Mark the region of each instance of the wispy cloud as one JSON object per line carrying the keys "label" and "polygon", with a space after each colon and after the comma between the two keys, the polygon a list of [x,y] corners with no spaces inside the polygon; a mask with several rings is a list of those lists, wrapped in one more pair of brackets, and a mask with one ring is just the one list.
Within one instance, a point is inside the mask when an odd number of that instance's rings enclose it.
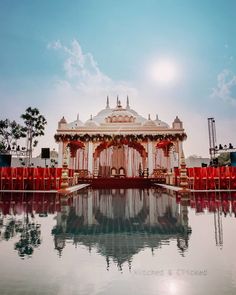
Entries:
{"label": "wispy cloud", "polygon": [[58,85],[57,85],[60,89],[64,87],[67,89],[72,88],[78,93],[84,97],[94,97],[94,95],[98,96],[115,95],[119,94],[122,95],[128,95],[137,96],[137,89],[128,83],[124,81],[115,81],[105,74],[100,70],[98,65],[91,53],[84,53],[79,42],[76,40],[72,41],[69,47],[62,44],[60,40],[51,43],[47,45],[49,49],[58,50],[62,51],[65,55],[64,67],[65,75],[65,79],[58,81]]}
{"label": "wispy cloud", "polygon": [[234,106],[236,106],[236,75],[232,72],[226,69],[225,69],[217,75],[217,85],[216,87],[212,89],[211,97],[220,99],[227,103],[229,103]]}

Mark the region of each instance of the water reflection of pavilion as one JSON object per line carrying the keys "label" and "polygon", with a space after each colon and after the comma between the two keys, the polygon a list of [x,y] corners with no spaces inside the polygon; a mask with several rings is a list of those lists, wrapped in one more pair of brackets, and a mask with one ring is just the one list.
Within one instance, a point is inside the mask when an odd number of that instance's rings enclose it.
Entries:
{"label": "water reflection of pavilion", "polygon": [[128,190],[119,189],[111,190],[87,190],[81,195],[74,197],[72,206],[65,205],[61,207],[61,211],[57,215],[57,224],[53,231],[55,238],[55,247],[61,253],[66,244],[66,240],[73,240],[74,244],[81,244],[85,245],[90,249],[94,248],[106,258],[108,267],[111,259],[121,268],[122,264],[127,261],[131,268],[132,256],[137,253],[142,249],[148,247],[153,250],[159,248],[164,244],[168,244],[170,240],[175,240],[179,251],[183,254],[188,247],[189,232],[188,221],[188,214],[187,207],[176,203],[176,199],[172,196],[165,193],[159,193],[154,190]]}
{"label": "water reflection of pavilion", "polygon": [[212,223],[216,246],[223,247],[223,218],[236,218],[236,191],[221,192],[191,193],[187,200],[180,200],[179,195],[173,196],[169,193],[152,190],[103,190],[97,191],[85,190],[79,192],[79,195],[73,194],[65,198],[55,194],[25,193],[0,193],[0,241],[9,241],[13,238],[22,236],[22,227],[32,230],[31,224],[35,223],[38,229],[41,223],[39,217],[46,218],[55,214],[57,224],[53,231],[56,249],[61,252],[68,240],[72,241],[76,244],[86,245],[89,249],[93,248],[106,258],[108,265],[112,259],[120,266],[126,261],[130,264],[134,254],[147,247],[154,250],[171,241],[177,244],[178,250],[183,256],[188,246],[189,229],[188,224],[188,212],[187,205],[197,215],[210,214],[213,219]]}

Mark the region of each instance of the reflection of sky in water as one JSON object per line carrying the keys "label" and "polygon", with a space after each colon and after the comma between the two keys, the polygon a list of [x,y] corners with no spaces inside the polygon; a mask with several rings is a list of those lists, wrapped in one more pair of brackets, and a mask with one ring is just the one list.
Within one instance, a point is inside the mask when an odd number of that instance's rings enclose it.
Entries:
{"label": "reflection of sky in water", "polygon": [[[236,289],[236,281],[235,244],[236,240],[235,217],[235,200],[232,195],[192,195],[189,201],[182,202],[173,194],[161,193],[156,190],[102,190],[98,191],[82,190],[78,196],[74,195],[67,199],[61,199],[57,196],[26,196],[1,195],[1,230],[0,253],[2,267],[0,271],[0,294],[33,294],[36,289],[38,294],[177,294],[234,294]],[[22,235],[22,231],[29,232],[35,228],[38,223],[40,244],[33,247],[33,255],[25,255],[23,260],[18,255],[18,250],[14,250]],[[32,243],[32,238],[28,240]]]}

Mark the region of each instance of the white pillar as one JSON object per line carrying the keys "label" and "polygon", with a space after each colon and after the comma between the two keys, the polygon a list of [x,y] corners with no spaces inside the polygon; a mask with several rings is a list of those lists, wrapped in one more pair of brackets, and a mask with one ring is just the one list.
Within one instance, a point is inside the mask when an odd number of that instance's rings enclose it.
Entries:
{"label": "white pillar", "polygon": [[151,176],[153,172],[153,145],[152,141],[148,141],[148,147],[147,145],[148,151],[148,162],[149,176]]}
{"label": "white pillar", "polygon": [[93,142],[89,141],[88,144],[88,170],[92,175],[93,173]]}
{"label": "white pillar", "polygon": [[88,196],[88,225],[92,225],[93,223],[93,198],[92,191],[89,191]]}
{"label": "white pillar", "polygon": [[132,152],[131,148],[128,147],[128,160],[127,175],[128,177],[132,177],[132,169],[131,156],[131,152]]}
{"label": "white pillar", "polygon": [[79,158],[80,150],[79,148],[76,152],[76,156],[75,165],[75,169],[77,169],[78,171],[79,167]]}
{"label": "white pillar", "polygon": [[180,168],[181,160],[181,156],[183,148],[183,144],[181,140],[179,140],[178,143],[178,165]]}
{"label": "white pillar", "polygon": [[157,213],[155,204],[156,200],[156,198],[152,195],[154,194],[150,194],[149,199],[149,219],[150,225],[154,225],[156,223],[157,217],[156,219]]}
{"label": "white pillar", "polygon": [[58,167],[62,167],[63,161],[63,142],[59,142],[58,153]]}

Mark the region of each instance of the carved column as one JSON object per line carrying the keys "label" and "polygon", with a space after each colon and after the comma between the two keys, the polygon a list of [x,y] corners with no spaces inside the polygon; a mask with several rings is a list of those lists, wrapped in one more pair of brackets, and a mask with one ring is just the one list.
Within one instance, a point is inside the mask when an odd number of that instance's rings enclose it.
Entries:
{"label": "carved column", "polygon": [[149,175],[152,175],[153,171],[153,145],[152,141],[149,140],[147,145],[148,153],[148,163]]}
{"label": "carved column", "polygon": [[63,146],[63,142],[59,142],[58,153],[58,167],[62,167],[63,161],[63,155],[64,151]]}
{"label": "carved column", "polygon": [[183,144],[181,140],[178,140],[178,165],[180,168],[181,164],[181,159],[183,148]]}
{"label": "carved column", "polygon": [[88,143],[88,170],[91,174],[92,176],[93,172],[93,143],[94,142],[90,141]]}
{"label": "carved column", "polygon": [[61,180],[61,189],[66,189],[69,185],[69,175],[68,166],[67,149],[67,142],[63,142],[63,163],[62,167],[63,167],[62,171]]}

